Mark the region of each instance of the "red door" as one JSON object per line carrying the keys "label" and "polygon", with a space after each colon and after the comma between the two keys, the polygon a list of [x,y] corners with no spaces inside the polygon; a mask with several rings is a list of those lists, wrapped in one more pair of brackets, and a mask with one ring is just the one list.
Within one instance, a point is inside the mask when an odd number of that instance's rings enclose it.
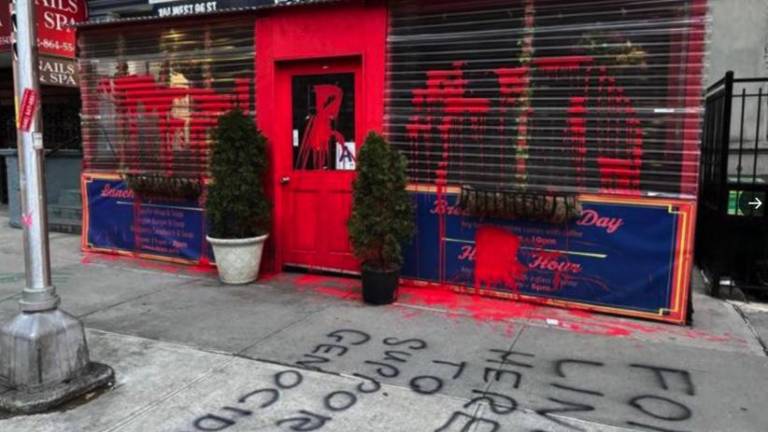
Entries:
{"label": "red door", "polygon": [[351,210],[351,188],[354,177],[355,159],[364,134],[361,127],[362,97],[359,62],[352,60],[337,60],[281,64],[277,68],[276,104],[276,140],[274,147],[280,153],[279,175],[284,217],[278,239],[284,265],[344,272],[358,272],[358,263],[352,254],[346,226]]}

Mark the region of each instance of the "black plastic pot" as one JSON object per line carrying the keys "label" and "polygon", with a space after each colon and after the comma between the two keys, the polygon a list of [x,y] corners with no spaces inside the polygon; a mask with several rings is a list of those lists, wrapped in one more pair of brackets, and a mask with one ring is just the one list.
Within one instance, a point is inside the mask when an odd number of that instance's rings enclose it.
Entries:
{"label": "black plastic pot", "polygon": [[363,266],[362,271],[362,289],[364,302],[373,305],[384,305],[393,303],[397,298],[398,284],[400,273],[400,267],[388,270],[383,270],[372,268],[367,266]]}

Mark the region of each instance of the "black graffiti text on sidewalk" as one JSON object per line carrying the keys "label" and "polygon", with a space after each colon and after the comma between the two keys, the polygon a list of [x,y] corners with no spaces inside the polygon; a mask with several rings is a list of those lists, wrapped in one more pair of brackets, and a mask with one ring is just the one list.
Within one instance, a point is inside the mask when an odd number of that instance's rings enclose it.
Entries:
{"label": "black graffiti text on sidewalk", "polygon": [[[605,401],[624,405],[632,418],[620,419],[626,426],[650,432],[688,432],[695,413],[691,406],[697,394],[693,377],[688,370],[657,364],[607,364],[599,359],[568,357],[541,359],[536,353],[493,347],[485,349],[482,356],[475,358],[439,358],[431,353],[431,345],[426,338],[390,336],[377,337],[359,329],[343,328],[326,333],[294,361],[296,367],[275,372],[270,383],[236,395],[229,404],[195,418],[183,431],[222,431],[247,422],[289,431],[335,430],[330,426],[335,417],[355,408],[367,397],[382,392],[383,384],[406,385],[414,394],[430,398],[463,377],[474,377],[478,385],[464,388],[466,403],[436,424],[434,432],[462,432],[472,430],[498,432],[502,430],[503,418],[525,408],[560,430],[585,431],[577,423],[568,420],[568,416],[600,411]],[[333,368],[335,361],[355,351],[362,360],[354,365],[354,371],[343,370],[348,382],[336,379],[326,389],[318,382],[312,388],[321,388],[324,395],[310,407],[289,408],[289,414],[269,413],[284,401],[288,401],[292,393],[302,391],[307,371],[338,374]],[[624,398],[619,400],[608,394],[599,377],[609,368],[627,382]],[[519,399],[533,382],[534,373],[541,385],[541,376],[545,378],[543,398],[535,406],[523,406]],[[643,380],[642,391],[632,391],[637,380]],[[529,432],[543,432],[543,429],[533,429]],[[430,373],[424,373],[426,363]]]}

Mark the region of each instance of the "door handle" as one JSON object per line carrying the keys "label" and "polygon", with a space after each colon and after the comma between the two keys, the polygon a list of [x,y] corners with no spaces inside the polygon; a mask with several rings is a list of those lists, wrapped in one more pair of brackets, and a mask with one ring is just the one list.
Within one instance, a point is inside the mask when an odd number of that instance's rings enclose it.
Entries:
{"label": "door handle", "polygon": [[280,183],[282,185],[284,185],[290,182],[291,178],[288,176],[283,176],[282,178],[281,176]]}

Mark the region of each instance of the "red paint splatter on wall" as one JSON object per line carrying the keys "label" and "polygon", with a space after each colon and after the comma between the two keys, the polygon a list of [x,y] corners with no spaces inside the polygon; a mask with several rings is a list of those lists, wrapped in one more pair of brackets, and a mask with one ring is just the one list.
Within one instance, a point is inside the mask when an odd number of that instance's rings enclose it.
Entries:
{"label": "red paint splatter on wall", "polygon": [[475,269],[475,287],[492,289],[496,285],[501,284],[508,288],[516,289],[524,277],[527,269],[525,265],[521,264],[518,256],[521,244],[519,237],[512,233],[501,228],[492,226],[482,226],[477,229],[476,236]]}

